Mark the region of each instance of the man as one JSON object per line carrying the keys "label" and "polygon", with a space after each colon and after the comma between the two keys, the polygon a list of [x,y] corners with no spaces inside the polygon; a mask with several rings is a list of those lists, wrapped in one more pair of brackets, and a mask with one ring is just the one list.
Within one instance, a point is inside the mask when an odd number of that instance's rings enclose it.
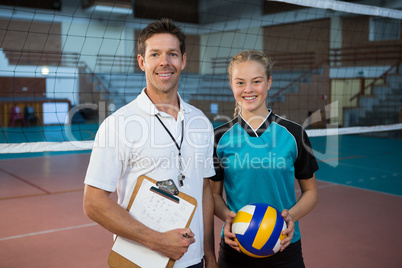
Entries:
{"label": "man", "polygon": [[[203,257],[207,267],[216,267],[213,231],[213,198],[208,179],[215,174],[212,161],[213,145],[213,129],[211,124],[201,111],[183,101],[177,93],[180,73],[186,65],[185,36],[180,29],[169,18],[151,23],[142,30],[138,39],[138,64],[145,73],[147,86],[137,98],[108,117],[101,125],[95,138],[95,142],[85,180],[84,203],[84,211],[88,217],[116,235],[130,239],[175,260],[175,267],[203,267]],[[196,198],[198,205],[191,223],[190,228],[176,229],[162,233],[151,229],[129,215],[126,208],[139,175],[145,175],[159,181],[173,179],[180,191]],[[118,203],[114,202],[109,195],[117,189]]]}

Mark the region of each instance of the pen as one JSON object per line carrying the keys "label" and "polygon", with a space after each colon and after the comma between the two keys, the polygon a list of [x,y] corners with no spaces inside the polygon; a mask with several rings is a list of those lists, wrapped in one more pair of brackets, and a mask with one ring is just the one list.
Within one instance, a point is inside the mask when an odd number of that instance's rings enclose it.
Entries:
{"label": "pen", "polygon": [[182,235],[186,238],[190,238],[189,237],[188,233],[186,233]]}

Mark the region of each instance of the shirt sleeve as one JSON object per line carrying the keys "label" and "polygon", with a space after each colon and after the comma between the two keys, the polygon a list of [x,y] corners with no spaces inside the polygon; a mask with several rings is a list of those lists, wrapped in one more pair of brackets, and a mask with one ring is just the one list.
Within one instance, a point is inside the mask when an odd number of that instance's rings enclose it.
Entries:
{"label": "shirt sleeve", "polygon": [[213,181],[220,181],[224,180],[224,170],[222,161],[219,157],[217,151],[218,144],[221,136],[222,136],[221,131],[217,130],[215,130],[214,138],[213,155],[213,163],[215,171],[216,174],[212,177],[209,178]]}
{"label": "shirt sleeve", "polygon": [[209,126],[211,130],[208,140],[209,140],[209,144],[205,161],[206,161],[204,172],[204,176],[205,178],[209,178],[215,175],[215,171],[213,163],[214,142],[214,136],[213,127],[211,123],[209,123]]}
{"label": "shirt sleeve", "polygon": [[108,117],[101,125],[97,132],[94,143],[84,183],[103,190],[111,192],[115,191],[124,166],[123,162],[125,158],[121,155],[125,152],[121,147],[121,143],[118,142],[118,134],[116,130],[113,126],[113,119]]}
{"label": "shirt sleeve", "polygon": [[298,150],[298,156],[295,163],[295,175],[296,179],[308,179],[314,176],[313,175],[319,168],[315,157],[313,151],[309,138],[304,129],[302,131],[301,139],[297,142]]}

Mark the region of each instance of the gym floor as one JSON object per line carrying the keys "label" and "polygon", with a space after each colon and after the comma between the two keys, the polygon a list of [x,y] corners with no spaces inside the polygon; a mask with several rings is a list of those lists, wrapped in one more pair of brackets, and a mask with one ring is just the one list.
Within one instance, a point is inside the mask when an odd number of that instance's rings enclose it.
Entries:
{"label": "gym floor", "polygon": [[[351,136],[347,135],[334,139],[316,138],[311,139],[321,169],[316,173],[319,189],[319,202],[312,212],[300,221],[302,236],[303,251],[306,267],[312,268],[333,267],[351,268],[362,267],[368,268],[373,267],[399,268],[402,262],[402,234],[400,230],[402,199],[402,141],[398,140]],[[86,267],[107,267],[107,258],[113,242],[111,234],[85,216],[82,209],[83,182],[90,155],[88,151],[63,153],[35,153],[0,155],[0,268],[39,267]],[[215,224],[216,252],[219,248],[218,243],[222,222],[216,218]]]}

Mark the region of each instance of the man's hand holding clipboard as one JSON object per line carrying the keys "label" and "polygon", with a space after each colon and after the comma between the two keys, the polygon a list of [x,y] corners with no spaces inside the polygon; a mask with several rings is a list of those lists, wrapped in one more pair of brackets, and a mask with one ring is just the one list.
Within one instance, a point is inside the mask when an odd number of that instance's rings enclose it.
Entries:
{"label": "man's hand holding clipboard", "polygon": [[183,229],[175,229],[164,233],[165,241],[165,246],[161,248],[155,250],[160,252],[171,259],[176,260],[180,259],[187,251],[190,245],[195,242],[194,233],[188,228]]}
{"label": "man's hand holding clipboard", "polygon": [[110,267],[173,267],[175,261],[181,258],[187,251],[189,246],[195,242],[194,233],[190,230],[189,226],[197,206],[195,198],[178,191],[174,184],[171,180],[160,182],[145,176],[139,176],[127,209],[134,218],[148,227],[157,231],[155,235],[157,235],[156,239],[160,242],[155,248],[148,248],[143,245],[131,240],[121,237],[117,237],[111,251],[108,261]]}

